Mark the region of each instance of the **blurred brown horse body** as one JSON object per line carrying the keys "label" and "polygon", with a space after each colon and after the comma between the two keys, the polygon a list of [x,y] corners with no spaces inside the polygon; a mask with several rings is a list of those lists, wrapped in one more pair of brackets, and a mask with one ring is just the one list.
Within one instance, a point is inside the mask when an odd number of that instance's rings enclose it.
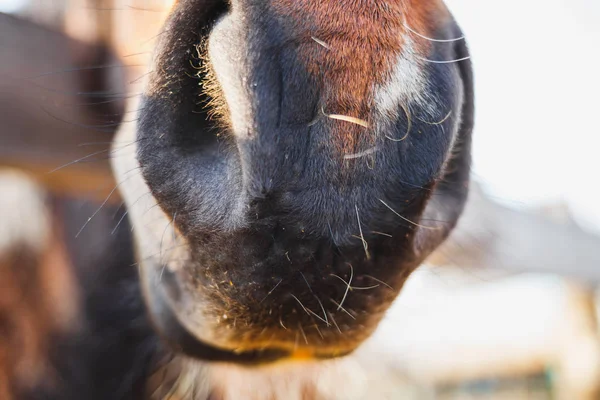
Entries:
{"label": "blurred brown horse body", "polygon": [[[131,79],[107,101],[126,100],[125,118],[110,152],[118,188],[122,192],[133,229],[137,262],[132,266],[132,246],[124,213],[113,231],[108,200],[74,228],[84,210],[65,205],[71,214],[62,229],[67,240],[67,262],[82,299],[71,313],[85,322],[73,329],[38,328],[55,336],[57,342],[43,346],[52,381],[19,390],[39,392],[22,398],[246,398],[380,398],[398,396],[393,365],[375,362],[386,346],[368,341],[409,275],[449,235],[461,212],[468,192],[473,104],[472,81],[468,53],[460,30],[441,1],[338,2],[182,0],[164,13],[112,4],[108,8],[122,11],[82,36],[111,43],[130,65]],[[124,114],[118,109],[110,114],[116,121]],[[94,126],[110,131],[116,122],[107,124]],[[69,30],[76,33],[79,25],[70,21]]]}

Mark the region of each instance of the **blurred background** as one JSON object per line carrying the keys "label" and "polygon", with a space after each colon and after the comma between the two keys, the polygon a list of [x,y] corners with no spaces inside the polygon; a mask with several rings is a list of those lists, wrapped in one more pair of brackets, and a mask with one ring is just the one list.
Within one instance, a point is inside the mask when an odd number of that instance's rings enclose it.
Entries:
{"label": "blurred background", "polygon": [[447,0],[448,4],[466,33],[475,64],[477,99],[476,129],[474,154],[475,164],[475,176],[500,200],[513,207],[535,207],[564,202],[578,222],[591,230],[600,230],[599,188],[594,184],[600,165],[597,160],[600,128],[594,121],[599,105],[600,78],[596,76],[600,59],[600,2],[593,0],[509,0],[501,2],[476,2],[465,0]]}
{"label": "blurred background", "polygon": [[[451,240],[422,268],[415,273],[374,339],[393,343],[390,350],[412,383],[427,390],[422,399],[600,399],[600,352],[597,289],[600,278],[600,189],[598,184],[600,139],[600,2],[596,0],[512,0],[498,1],[446,0],[467,37],[473,58],[476,82],[476,124],[474,140],[474,190],[463,219]],[[113,132],[123,118],[124,84],[136,82],[119,72],[133,61],[116,59],[111,50],[99,44],[98,25],[107,29],[115,15],[144,11],[138,3],[111,9],[109,1],[59,0],[0,0],[0,11],[37,24],[28,26],[3,17],[0,21],[0,167],[2,198],[0,213],[15,216],[14,208],[23,210],[25,197],[45,196],[44,187],[52,187],[56,196],[71,199],[92,210],[114,187],[107,164],[108,145]],[[26,211],[13,224],[29,225],[34,211]],[[16,170],[32,173],[38,178],[33,184],[26,175],[16,175]],[[83,157],[79,162],[49,174],[45,173]],[[5,221],[5,235],[16,235]],[[29,86],[14,85],[26,76]],[[87,212],[73,224],[85,224]],[[0,314],[8,311],[0,300]],[[66,39],[61,32],[68,32],[72,39]]]}

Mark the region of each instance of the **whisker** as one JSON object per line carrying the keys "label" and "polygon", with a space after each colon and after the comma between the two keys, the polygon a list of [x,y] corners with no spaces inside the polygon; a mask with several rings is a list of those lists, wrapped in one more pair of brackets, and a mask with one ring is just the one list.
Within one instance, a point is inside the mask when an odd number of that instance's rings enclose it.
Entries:
{"label": "whisker", "polygon": [[280,314],[279,321],[279,322],[282,327],[283,328],[285,329],[283,330],[288,330],[288,328],[284,325]]}
{"label": "whisker", "polygon": [[421,119],[415,116],[415,118],[422,122],[426,124],[433,125],[440,125],[450,118],[451,114],[452,114],[452,110],[450,110],[450,111],[443,119],[438,122],[429,122]]}
{"label": "whisker", "polygon": [[387,237],[392,238],[393,238],[393,236],[389,234],[377,231],[371,231],[371,233],[378,235]]}
{"label": "whisker", "polygon": [[323,305],[319,298],[315,295],[315,297],[319,304],[323,312],[323,314],[325,321],[324,321],[329,328],[330,324],[328,320],[327,314]]}
{"label": "whisker", "polygon": [[[155,258],[155,257],[160,255],[160,253],[155,253],[140,259],[136,262],[133,263],[129,266],[134,266],[138,265],[139,266],[145,261]],[[178,244],[168,248],[164,250],[166,251],[170,251],[179,249],[185,247],[189,246],[188,245],[187,243],[178,243]]]}
{"label": "whisker", "polygon": [[353,159],[361,158],[368,155],[373,154],[377,151],[378,151],[378,147],[376,146],[361,152],[352,154],[348,154],[344,155],[344,159],[348,160]]}
{"label": "whisker", "polygon": [[412,129],[412,122],[411,115],[407,107],[402,104],[400,106],[403,110],[404,111],[406,116],[407,116],[407,130],[405,134],[402,138],[398,139],[395,139],[387,135],[385,135],[386,138],[394,142],[400,142],[405,140],[409,135]]}
{"label": "whisker", "polygon": [[[282,283],[283,279],[280,279],[279,281],[267,294],[260,302],[261,303],[270,295],[276,290],[278,286]],[[280,321],[281,323],[281,320]]]}
{"label": "whisker", "polygon": [[397,212],[391,207],[381,199],[378,199],[378,200],[399,217],[405,221],[413,225],[424,229],[433,230],[438,230],[443,229],[440,227],[430,227],[422,225],[419,224],[403,216]]}
{"label": "whisker", "polygon": [[374,289],[380,286],[381,285],[375,285],[371,286],[365,287],[360,287],[352,286],[351,289],[354,290],[369,290]]}
{"label": "whisker", "polygon": [[[162,277],[166,268],[166,264],[161,262],[162,266],[161,271],[157,280],[158,281],[154,283],[157,285],[159,285],[162,281]],[[162,256],[161,257],[162,259]]]}
{"label": "whisker", "polygon": [[123,96],[118,97],[112,96],[113,98],[109,100],[96,101],[90,102],[68,103],[60,103],[61,105],[70,106],[89,106],[102,105],[117,102],[124,100],[131,99],[142,95],[144,93],[134,93],[134,94]]}
{"label": "whisker", "polygon": [[176,219],[178,212],[177,210],[174,214],[172,223],[173,227],[172,232],[172,237],[173,243],[176,239],[177,241],[177,234]]}
{"label": "whisker", "polygon": [[301,324],[299,323],[298,325],[301,333],[303,337],[306,344],[307,346],[309,343],[307,339],[307,337]]}
{"label": "whisker", "polygon": [[150,9],[138,7],[130,6],[132,5],[127,5],[126,8],[136,11],[152,12],[156,12],[158,13],[166,11],[163,9]]}
{"label": "whisker", "polygon": [[398,180],[398,182],[411,187],[420,189],[431,192],[434,190],[427,188],[421,185],[419,185],[405,181],[401,180]]}
{"label": "whisker", "polygon": [[338,305],[338,309],[340,309],[353,319],[355,320],[356,318],[344,308],[334,300],[330,298],[330,301],[334,303],[337,307]]}
{"label": "whisker", "polygon": [[447,39],[437,39],[426,36],[418,32],[413,29],[405,22],[403,22],[403,26],[409,31],[414,34],[422,38],[432,42],[445,43],[450,43],[460,41],[465,39],[464,35],[457,38]]}
{"label": "whisker", "polygon": [[312,317],[313,316],[317,318],[327,324],[328,324],[328,322],[318,315],[308,308],[304,306],[300,300],[293,294],[290,294],[300,305],[302,308],[307,314],[308,315]]}
{"label": "whisker", "polygon": [[[348,264],[350,267],[350,278],[347,284],[346,290],[340,303],[337,310],[339,311],[342,307],[342,306],[346,299],[349,291],[351,288],[351,284],[353,277],[353,269],[352,265],[348,263]],[[341,280],[345,282],[343,279]]]}
{"label": "whisker", "polygon": [[468,60],[472,57],[468,56],[457,59],[449,60],[433,60],[425,58],[418,56],[414,55],[420,60],[435,64],[448,64],[455,63],[463,61]]}
{"label": "whisker", "polygon": [[102,145],[108,145],[112,144],[112,141],[107,141],[103,142],[91,142],[81,143],[76,146],[78,147],[84,147]]}
{"label": "whisker", "polygon": [[385,286],[391,290],[394,290],[392,286],[386,283],[385,282],[374,277],[369,275],[362,275],[365,277],[373,280]]}
{"label": "whisker", "polygon": [[[145,41],[141,43],[142,46],[147,44],[153,40],[154,40],[160,36],[166,33],[167,31],[167,29],[163,29],[157,34],[151,37]],[[145,66],[147,65],[143,65],[141,66]]]}
{"label": "whisker", "polygon": [[63,90],[55,88],[45,86],[41,84],[26,78],[19,78],[15,78],[21,80],[26,83],[46,92],[51,93],[59,94],[69,96],[76,96],[95,97],[108,98],[106,97],[115,98],[124,98],[128,93],[127,91],[117,92],[112,92],[104,90],[89,91],[75,90]]}
{"label": "whisker", "polygon": [[67,167],[90,158],[98,155],[103,153],[107,153],[111,150],[109,149],[105,149],[103,150],[97,151],[84,157],[79,158],[76,160],[60,166],[60,167],[55,168],[52,170],[47,172],[48,175]]}
{"label": "whisker", "polygon": [[337,245],[333,232],[331,225],[329,221],[327,221],[328,228],[331,239],[334,245],[337,246]]}
{"label": "whisker", "polygon": [[[171,225],[173,223],[174,219],[172,219],[171,219],[165,227],[161,236],[160,244],[159,248],[161,253],[162,253],[163,243],[164,241],[164,237],[168,229]],[[162,254],[159,257],[159,262],[164,264],[163,262],[163,258]],[[174,218],[176,217],[176,212],[174,215]],[[162,278],[162,274],[161,272],[161,276]]]}
{"label": "whisker", "polygon": [[126,58],[141,55],[148,54],[152,54],[152,52],[148,51],[144,52],[141,52],[133,53],[123,56],[123,58]]}
{"label": "whisker", "polygon": [[157,203],[156,203],[154,204],[145,211],[144,212],[141,216],[142,218],[151,210],[160,205]]}
{"label": "whisker", "polygon": [[328,50],[331,50],[331,47],[325,42],[313,36],[311,36],[311,39]]}
{"label": "whisker", "polygon": [[78,238],[85,228],[91,221],[100,211],[109,200],[112,195],[117,189],[120,185],[132,177],[133,175],[126,178],[122,181],[117,184],[111,191],[99,207],[87,220],[80,229],[75,236],[75,238]]}
{"label": "whisker", "polygon": [[306,310],[309,314],[310,315],[315,317],[326,324],[328,327],[329,325],[329,323],[324,319],[315,313],[311,310],[310,309],[306,309]]}
{"label": "whisker", "polygon": [[[40,103],[39,107],[42,111],[50,117],[60,122],[79,127],[92,130],[97,132],[106,133],[110,133],[114,132],[114,128],[120,124],[115,124],[111,123],[106,126],[99,125],[97,126],[79,123],[74,121],[69,121],[63,118],[59,117],[51,112],[42,105]],[[101,129],[104,127],[105,129]]]}
{"label": "whisker", "polygon": [[116,225],[111,232],[111,235],[114,235],[120,225],[127,215],[128,215],[129,211],[130,210],[125,210],[125,211],[121,217]]}
{"label": "whisker", "polygon": [[162,12],[164,10],[159,10],[147,9],[130,6],[129,5],[122,8],[114,7],[85,7],[83,8],[87,10],[100,11],[130,11],[128,10],[135,11],[158,12]]}
{"label": "whisker", "polygon": [[[314,293],[308,281],[302,271],[298,271],[307,285],[308,287],[310,292],[314,294]],[[288,258],[289,260],[289,257]]]}
{"label": "whisker", "polygon": [[149,75],[155,71],[151,70],[143,74],[131,81],[129,81],[129,84],[133,84],[136,83],[141,80],[145,77]]}
{"label": "whisker", "polygon": [[307,310],[307,309],[302,303],[294,294],[290,294],[299,304],[306,313],[310,315]]}
{"label": "whisker", "polygon": [[109,64],[111,65],[99,65],[84,67],[78,67],[70,68],[59,70],[51,71],[37,75],[29,77],[23,78],[25,80],[32,80],[47,76],[57,75],[57,74],[73,72],[94,70],[116,68],[142,67],[146,66],[144,64],[134,65]]}
{"label": "whisker", "polygon": [[47,173],[47,174],[51,174],[58,171],[62,169],[78,163],[82,161],[86,160],[97,155],[99,155],[105,153],[116,152],[131,145],[132,143],[131,144],[125,145],[124,146],[117,149],[104,149],[87,155],[83,157],[60,166],[48,172]]}
{"label": "whisker", "polygon": [[317,324],[316,324],[312,326],[314,327],[323,341],[324,337],[321,332],[320,329],[319,329]]}
{"label": "whisker", "polygon": [[342,281],[345,285],[349,286],[348,282],[338,275],[336,274],[331,273],[330,276],[334,277]]}
{"label": "whisker", "polygon": [[360,235],[360,238],[362,242],[367,260],[371,259],[370,258],[370,255],[368,249],[368,244],[364,238],[359,215],[359,211],[357,206],[355,203],[355,207],[357,218]]}
{"label": "whisker", "polygon": [[343,121],[355,124],[361,126],[365,128],[368,128],[369,126],[368,122],[362,119],[350,116],[343,115],[339,114],[328,114],[324,111],[323,107],[321,110],[324,116],[325,116],[331,119]]}
{"label": "whisker", "polygon": [[332,321],[334,325],[340,334],[343,334],[336,321],[332,313],[329,313],[329,317]]}
{"label": "whisker", "polygon": [[106,141],[90,142],[86,142],[78,144],[77,147],[85,147],[99,145],[113,145],[117,144],[125,146],[126,145],[131,145],[133,144],[143,142],[141,141],[152,139],[148,137],[149,138],[139,138],[135,140],[131,141],[127,141],[117,142],[113,140],[114,141]]}
{"label": "whisker", "polygon": [[123,207],[125,205],[125,201],[122,201],[119,206],[115,211],[112,216],[111,219],[114,220],[119,212]]}

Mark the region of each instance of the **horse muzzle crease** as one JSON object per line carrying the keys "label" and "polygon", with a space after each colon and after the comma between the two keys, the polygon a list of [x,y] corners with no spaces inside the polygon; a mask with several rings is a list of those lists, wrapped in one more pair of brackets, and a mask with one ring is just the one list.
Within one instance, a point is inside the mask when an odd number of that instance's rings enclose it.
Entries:
{"label": "horse muzzle crease", "polygon": [[[253,365],[285,359],[321,359],[348,355],[371,335],[412,271],[446,238],[460,216],[468,191],[473,104],[471,68],[464,38],[446,7],[439,1],[350,2],[272,0],[263,2],[180,0],[173,8],[160,39],[135,129],[122,129],[117,140],[135,141],[135,153],[112,161],[118,180],[128,179],[121,188],[134,226],[145,299],[156,329],[174,349],[199,359]],[[139,165],[142,175],[127,175]]]}

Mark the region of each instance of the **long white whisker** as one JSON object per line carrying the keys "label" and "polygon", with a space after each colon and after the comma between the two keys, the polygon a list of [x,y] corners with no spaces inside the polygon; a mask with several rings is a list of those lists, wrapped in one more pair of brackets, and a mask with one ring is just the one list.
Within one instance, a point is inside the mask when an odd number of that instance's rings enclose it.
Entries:
{"label": "long white whisker", "polygon": [[337,307],[338,305],[338,309],[340,309],[353,319],[357,319],[355,317],[338,303],[334,300],[330,298],[330,301],[336,305]]}
{"label": "long white whisker", "polygon": [[465,36],[464,35],[457,38],[447,39],[437,39],[426,36],[418,32],[413,29],[405,22],[404,21],[403,25],[406,29],[417,36],[432,42],[445,43],[451,43],[463,40],[465,40]]}
{"label": "long white whisker", "polygon": [[114,187],[102,203],[98,208],[87,220],[80,229],[75,236],[75,238],[78,238],[85,228],[91,221],[101,210],[106,204],[117,189],[118,187],[132,177],[134,175],[131,175],[120,182]]}
{"label": "long white whisker", "polygon": [[418,56],[414,56],[423,61],[424,61],[435,64],[448,64],[455,63],[463,61],[468,60],[472,57],[468,56],[457,59],[449,60],[433,60],[425,58]]}
{"label": "long white whisker", "polygon": [[395,214],[402,219],[407,222],[415,226],[425,229],[434,230],[438,230],[442,228],[440,227],[430,227],[422,225],[419,224],[403,216],[397,212],[390,206],[386,203],[383,200],[379,199],[380,202],[389,209]]}
{"label": "long white whisker", "polygon": [[409,135],[411,131],[412,127],[412,122],[411,115],[407,107],[401,104],[402,105],[400,105],[404,112],[407,117],[407,130],[405,134],[402,138],[398,139],[395,139],[387,135],[385,137],[390,140],[396,142],[400,142],[405,140]]}
{"label": "long white whisker", "polygon": [[[339,305],[338,306],[338,311],[343,308],[342,306],[346,299],[349,291],[351,287],[351,283],[353,278],[353,268],[351,264],[347,264],[350,266],[350,270],[351,272],[349,281],[348,281],[344,295]],[[341,280],[345,282],[343,279]]]}
{"label": "long white whisker", "polygon": [[371,259],[370,258],[370,255],[368,251],[368,244],[364,238],[364,237],[361,224],[359,215],[359,211],[357,206],[355,203],[355,207],[357,218],[359,229],[360,234],[360,238],[362,242],[365,253],[367,260]]}

